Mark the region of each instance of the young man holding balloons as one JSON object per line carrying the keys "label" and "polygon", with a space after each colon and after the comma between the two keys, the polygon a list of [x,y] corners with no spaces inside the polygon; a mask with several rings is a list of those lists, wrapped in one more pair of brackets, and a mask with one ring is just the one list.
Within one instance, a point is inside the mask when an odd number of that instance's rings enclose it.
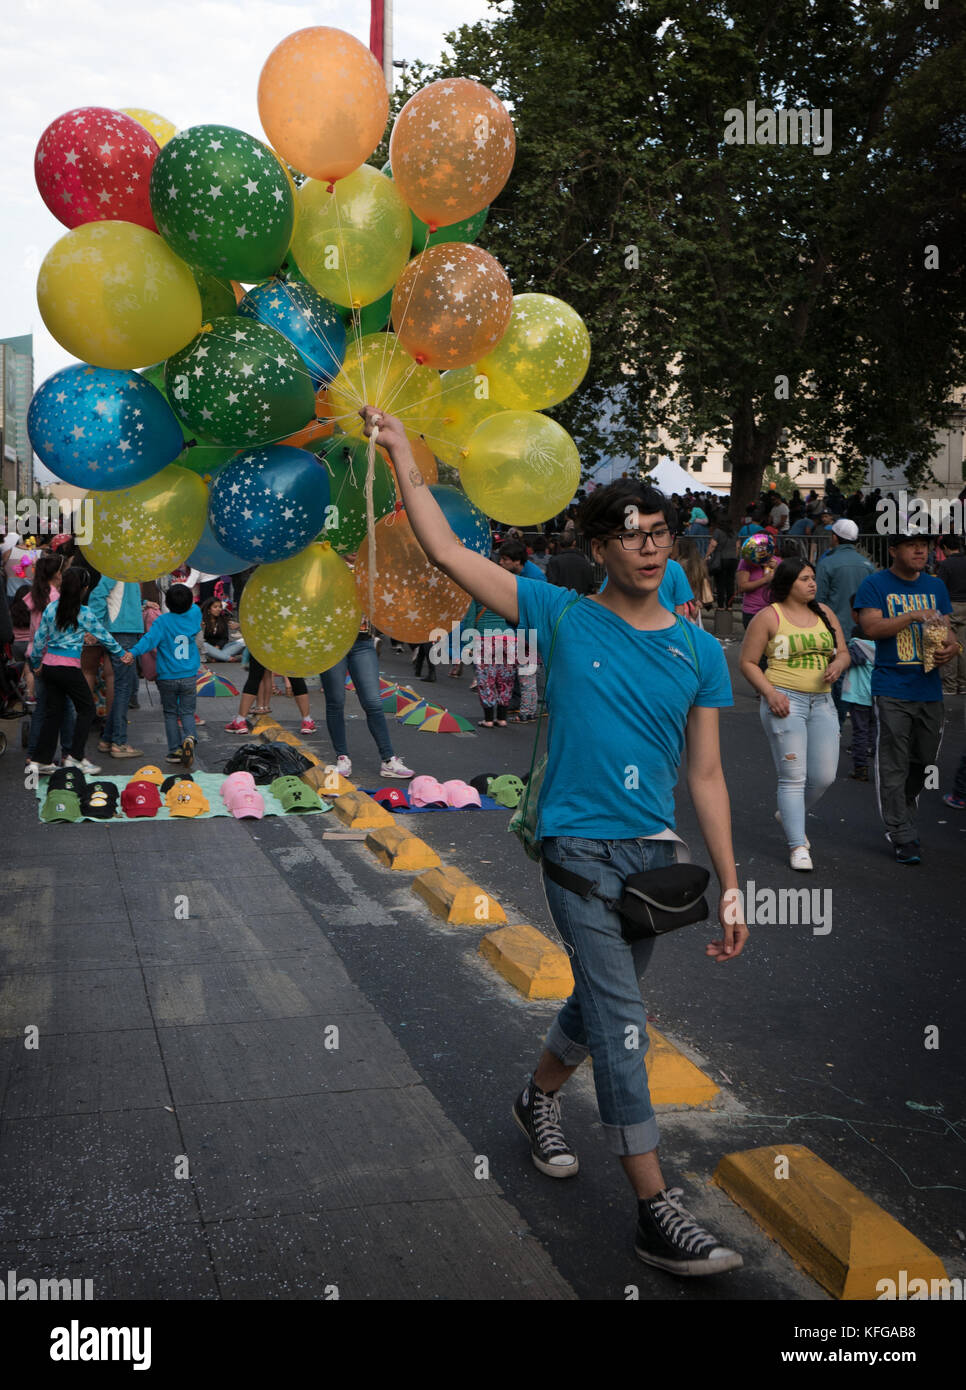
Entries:
{"label": "young man holding balloons", "polygon": [[[673,793],[681,754],[687,746],[689,789],[721,890],[718,913],[724,936],[704,948],[709,959],[720,964],[737,959],[748,935],[740,907],[731,835],[730,805],[721,765],[717,709],[733,702],[721,646],[705,632],[691,629],[689,642],[679,638],[679,620],[659,604],[658,592],[673,541],[673,512],[660,492],[627,480],[597,490],[582,508],[581,525],[609,579],[605,592],[579,600],[566,590],[514,574],[459,544],[416,466],[402,423],[390,414],[364,407],[365,432],[390,453],[411,527],[430,562],[512,626],[534,627],[545,661],[557,632],[547,684],[552,729],[536,827],[544,858],[593,880],[603,896],[618,897],[626,876],[670,864],[675,856]],[[514,1118],[529,1140],[537,1169],[554,1178],[575,1176],[579,1162],[561,1129],[558,1091],[585,1057],[593,1053],[595,1086],[605,1134],[638,1198],[635,1250],[642,1261],[679,1275],[715,1274],[741,1266],[741,1256],[718,1242],[681,1204],[681,1188],[668,1188],[657,1157],[658,1130],[645,1076],[646,1013],[638,984],[654,940],[624,941],[619,915],[596,896],[581,898],[545,877],[548,905],[572,959],[576,989],[551,1027],[538,1066],[513,1106]],[[587,741],[587,710],[595,709],[594,739]]]}

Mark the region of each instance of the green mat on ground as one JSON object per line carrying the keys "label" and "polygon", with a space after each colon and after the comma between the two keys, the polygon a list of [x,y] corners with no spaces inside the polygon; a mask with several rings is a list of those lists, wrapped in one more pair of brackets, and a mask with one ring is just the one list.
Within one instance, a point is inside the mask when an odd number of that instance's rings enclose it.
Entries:
{"label": "green mat on ground", "polygon": [[[173,820],[184,821],[208,819],[216,817],[233,817],[221,798],[221,788],[226,778],[226,774],[192,771],[192,779],[202,792],[209,804],[209,811],[193,817],[173,816],[166,806],[162,795],[160,810],[152,817],[126,817],[120,809],[120,794],[132,779],[131,773],[125,776],[108,776],[101,774],[87,778],[87,782],[100,781],[114,784],[119,790],[118,816],[106,820],[96,817],[82,817],[81,820],[108,825],[117,825],[123,823],[139,824]],[[267,786],[256,786],[264,799],[265,816],[316,814],[317,809],[287,813]],[[38,819],[47,794],[48,778],[41,778],[36,793],[38,808]],[[322,812],[331,810],[331,803],[320,799]],[[177,768],[172,764],[170,775],[178,776]],[[58,825],[65,822],[50,822]]]}

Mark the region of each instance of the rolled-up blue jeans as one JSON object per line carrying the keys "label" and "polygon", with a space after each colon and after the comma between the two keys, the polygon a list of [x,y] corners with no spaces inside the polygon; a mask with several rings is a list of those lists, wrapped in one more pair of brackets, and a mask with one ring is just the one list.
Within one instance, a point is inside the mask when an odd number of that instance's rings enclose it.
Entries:
{"label": "rolled-up blue jeans", "polygon": [[[114,675],[114,687],[112,703],[106,719],[103,734],[103,742],[116,746],[126,746],[128,738],[128,707],[138,682],[136,665],[123,663],[121,654],[109,653]],[[129,633],[117,632],[112,635],[126,652],[136,645],[144,633]]]}
{"label": "rolled-up blue jeans", "polygon": [[[597,897],[582,898],[544,876],[544,886],[551,915],[570,956],[575,982],[574,992],[557,1015],[546,1038],[546,1047],[566,1066],[576,1066],[590,1054],[600,1116],[609,1148],[620,1156],[646,1153],[658,1147],[659,1131],[650,1098],[645,1062],[648,1044],[645,1007],[639,983],[653,952],[654,938],[629,943],[623,939],[620,916]],[[673,843],[646,839],[598,840],[555,836],[542,841],[544,857],[590,880],[607,898],[619,898],[626,877],[673,863],[675,857]]]}
{"label": "rolled-up blue jeans", "polygon": [[831,693],[809,694],[783,688],[782,692],[789,700],[789,714],[783,718],[773,715],[764,696],[760,702],[760,718],[769,741],[778,777],[777,803],[789,848],[804,846],[806,840],[805,825],[806,811],[817,802],[835,779],[838,766],[840,742],[840,726]]}
{"label": "rolled-up blue jeans", "polygon": [[382,703],[378,672],[379,660],[372,636],[368,634],[360,634],[345,657],[327,671],[321,673],[321,681],[325,699],[325,714],[327,730],[337,756],[348,755],[344,710],[346,697],[345,678],[348,671],[366,716],[368,728],[378,748],[382,762],[390,761],[394,753]]}
{"label": "rolled-up blue jeans", "polygon": [[160,697],[168,744],[169,753],[175,753],[180,747],[184,737],[197,737],[195,714],[197,691],[196,676],[182,678],[170,679],[159,678],[156,683]]}

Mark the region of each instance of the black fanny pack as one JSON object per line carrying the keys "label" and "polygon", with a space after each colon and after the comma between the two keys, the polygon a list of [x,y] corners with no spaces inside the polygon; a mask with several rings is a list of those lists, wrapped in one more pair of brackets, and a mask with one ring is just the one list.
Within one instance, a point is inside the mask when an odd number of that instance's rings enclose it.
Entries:
{"label": "black fanny pack", "polygon": [[621,897],[613,900],[599,892],[595,883],[544,858],[542,862],[545,874],[561,887],[584,898],[595,896],[620,915],[624,940],[631,942],[641,939],[660,936],[678,928],[707,919],[709,910],[704,894],[710,879],[710,872],[702,866],[690,864],[675,864],[631,875],[624,882]]}

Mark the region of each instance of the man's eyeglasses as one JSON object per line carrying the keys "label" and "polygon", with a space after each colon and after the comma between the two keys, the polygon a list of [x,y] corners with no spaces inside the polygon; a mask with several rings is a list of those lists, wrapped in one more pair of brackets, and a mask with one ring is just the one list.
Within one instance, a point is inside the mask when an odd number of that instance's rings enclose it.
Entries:
{"label": "man's eyeglasses", "polygon": [[649,538],[657,549],[669,548],[675,540],[675,533],[666,526],[659,526],[650,531],[642,530],[634,530],[620,533],[607,538],[619,540],[623,549],[627,551],[643,551],[646,547],[646,543]]}

